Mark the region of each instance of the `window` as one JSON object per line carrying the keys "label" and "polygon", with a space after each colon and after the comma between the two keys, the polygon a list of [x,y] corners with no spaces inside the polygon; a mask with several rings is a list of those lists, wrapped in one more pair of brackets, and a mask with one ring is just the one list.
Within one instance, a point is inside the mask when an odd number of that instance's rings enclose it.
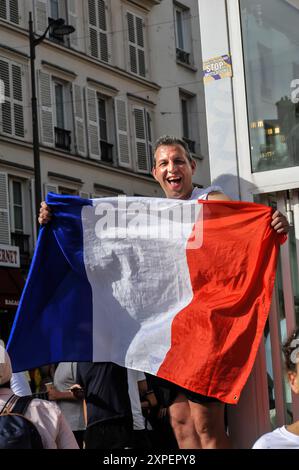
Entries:
{"label": "window", "polygon": [[59,9],[59,0],[50,0],[50,15],[52,19],[56,19],[60,18]]}
{"label": "window", "polygon": [[113,162],[113,156],[112,152],[113,148],[113,144],[109,143],[108,132],[108,110],[109,104],[111,107],[111,98],[110,100],[104,97],[105,96],[98,95],[98,106],[99,126],[100,140],[101,160],[107,162]]}
{"label": "window", "polygon": [[146,75],[145,46],[144,31],[144,21],[141,17],[137,16],[133,13],[127,12],[128,37],[129,59],[129,70],[133,73],[145,77]]}
{"label": "window", "polygon": [[71,131],[67,129],[67,121],[66,110],[68,102],[68,99],[70,99],[70,95],[68,85],[62,84],[64,83],[53,81],[54,93],[54,112],[55,124],[54,128],[55,140],[55,147],[60,148],[64,150],[71,151]]}
{"label": "window", "polygon": [[247,106],[249,126],[250,146],[252,172],[260,172],[276,170],[284,168],[299,166],[299,118],[297,96],[292,94],[297,90],[292,87],[292,80],[298,78],[298,48],[299,34],[298,25],[299,15],[298,2],[280,2],[275,3],[274,10],[268,8],[265,2],[258,2],[258,11],[256,2],[245,0],[240,0],[240,9],[245,73]]}
{"label": "window", "polygon": [[148,173],[151,171],[153,159],[152,150],[152,140],[151,119],[150,112],[146,109],[138,106],[134,106],[133,109],[134,116],[135,138],[136,159],[137,167],[137,171],[143,173]]}
{"label": "window", "polygon": [[11,22],[17,24],[19,24],[19,9],[18,0],[0,0],[0,18]]}
{"label": "window", "polygon": [[178,61],[186,64],[190,65],[191,61],[191,31],[190,10],[184,7],[174,3],[174,17],[175,27],[176,49],[176,57]]}
{"label": "window", "polygon": [[[49,20],[55,20],[59,18],[63,18],[65,20],[67,19],[66,10],[66,5],[65,0],[49,0]],[[53,40],[54,42],[63,43],[67,42],[69,37],[65,36],[58,37],[51,34],[51,30],[50,28],[49,35],[49,39]]]}
{"label": "window", "polygon": [[113,153],[114,141],[113,136],[115,135],[114,120],[113,101],[112,97],[102,94],[91,88],[87,88],[87,104],[88,126],[89,148],[90,157],[113,164]]}
{"label": "window", "polygon": [[59,44],[70,45],[75,48],[81,48],[81,41],[78,39],[83,36],[81,24],[78,20],[78,14],[79,0],[36,0],[34,3],[35,32],[39,35],[43,34],[47,28],[49,23],[49,19],[54,19],[63,18],[67,24],[73,25],[76,31],[69,35],[58,37],[52,35],[50,30],[48,34],[49,39]]}
{"label": "window", "polygon": [[108,38],[107,15],[106,11],[107,7],[105,0],[88,0],[89,16],[89,28],[90,50],[90,54],[94,57],[98,58],[105,62],[109,62],[110,57],[109,56]]}
{"label": "window", "polygon": [[187,144],[191,153],[196,153],[196,137],[198,134],[198,122],[196,101],[196,97],[182,92],[181,91],[180,95],[182,122],[182,138]]}
{"label": "window", "polygon": [[0,129],[2,133],[19,138],[23,138],[25,136],[24,123],[23,94],[23,74],[21,66],[3,59],[0,59],[0,80],[2,80],[4,84],[4,92],[5,100],[0,109]]}
{"label": "window", "polygon": [[[41,139],[43,144],[67,151],[72,151],[72,140],[71,138],[73,126],[73,108],[71,88],[71,84],[66,81],[53,77],[47,73],[40,71],[39,76],[40,94],[39,107],[41,115]],[[78,127],[77,120],[80,116],[75,115],[76,131]]]}
{"label": "window", "polygon": [[16,232],[23,233],[24,229],[23,216],[23,203],[22,186],[22,182],[13,180],[12,183],[12,210],[13,222],[12,226],[14,227],[14,231]]}

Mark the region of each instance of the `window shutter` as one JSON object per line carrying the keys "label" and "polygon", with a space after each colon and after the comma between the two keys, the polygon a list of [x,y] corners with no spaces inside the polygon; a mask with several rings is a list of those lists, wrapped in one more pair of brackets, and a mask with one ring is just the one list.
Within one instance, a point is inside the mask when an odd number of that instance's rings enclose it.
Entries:
{"label": "window shutter", "polygon": [[144,28],[143,19],[127,11],[128,34],[129,48],[129,65],[130,71],[141,76],[145,77],[146,75],[145,55],[144,32]]}
{"label": "window shutter", "polygon": [[7,6],[7,0],[0,0],[0,18],[7,20],[8,19]]}
{"label": "window shutter", "polygon": [[135,127],[135,140],[137,163],[137,170],[140,172],[149,173],[148,154],[146,132],[145,109],[138,107],[133,108]]}
{"label": "window shutter", "polygon": [[70,42],[71,46],[77,49],[79,47],[78,32],[78,27],[79,25],[77,12],[78,10],[77,0],[68,0],[67,7],[68,5],[68,20],[69,24],[73,26],[75,28],[75,32],[71,34],[70,35]]}
{"label": "window shutter", "polygon": [[12,63],[12,83],[13,105],[14,127],[14,132],[15,136],[20,137],[25,137],[24,124],[24,119],[23,98],[22,75],[22,70],[21,66]]}
{"label": "window shutter", "polygon": [[146,110],[145,111],[146,124],[147,138],[148,158],[149,163],[149,167],[150,171],[153,165],[153,141],[152,122],[152,118],[151,113]]}
{"label": "window shutter", "polygon": [[31,207],[32,219],[32,229],[34,245],[36,244],[37,223],[37,219],[35,203],[35,179],[31,179],[30,182]]}
{"label": "window shutter", "polygon": [[9,245],[11,244],[10,231],[9,209],[8,188],[8,178],[6,173],[0,173],[0,243]]}
{"label": "window shutter", "polygon": [[46,197],[49,192],[53,192],[54,193],[59,194],[59,190],[58,185],[48,184],[44,184],[44,197],[46,200]]}
{"label": "window shutter", "polygon": [[0,59],[0,78],[4,84],[4,91],[5,101],[1,105],[0,110],[1,108],[1,131],[6,134],[13,135],[12,120],[12,98],[11,94],[10,73],[10,66],[9,62]]}
{"label": "window shutter", "polygon": [[143,76],[144,78],[146,75],[145,59],[144,38],[144,29],[143,20],[139,17],[136,16],[136,34],[137,38],[138,54],[138,65],[139,75]]}
{"label": "window shutter", "polygon": [[35,0],[34,5],[35,5],[34,9],[35,15],[35,25],[36,33],[40,35],[42,35],[45,31],[48,25],[49,10],[48,7],[48,0]]}
{"label": "window shutter", "polygon": [[73,104],[75,124],[75,128],[76,148],[77,152],[82,156],[86,156],[86,133],[85,124],[84,105],[83,88],[76,84],[73,84]]}
{"label": "window shutter", "polygon": [[9,20],[14,23],[17,24],[19,24],[19,9],[18,0],[9,0]]}
{"label": "window shutter", "polygon": [[1,129],[3,133],[16,136],[17,137],[24,137],[25,133],[24,128],[24,112],[23,105],[22,66],[2,60],[0,60],[0,78],[4,83],[4,90],[5,100],[1,107],[1,123],[2,121]]}
{"label": "window shutter", "polygon": [[54,129],[53,125],[52,90],[52,84],[51,77],[49,74],[40,71],[39,75],[40,89],[40,100],[41,126],[41,140],[43,144],[50,146],[54,146]]}
{"label": "window shutter", "polygon": [[4,19],[16,24],[19,24],[19,7],[18,0],[0,0],[0,18]]}
{"label": "window shutter", "polygon": [[89,151],[91,157],[99,160],[101,156],[99,142],[100,138],[99,131],[98,108],[97,103],[97,95],[95,90],[87,88],[86,93],[87,91],[87,105],[88,127]]}
{"label": "window shutter", "polygon": [[127,108],[127,102],[124,100],[119,98],[115,98],[115,109],[116,123],[117,135],[118,157],[119,165],[125,167],[131,168],[131,161],[129,141],[128,123]]}
{"label": "window shutter", "polygon": [[90,48],[90,52],[92,56],[100,59],[105,62],[109,62],[108,32],[107,27],[106,2],[103,0],[88,0],[89,14],[89,28]]}

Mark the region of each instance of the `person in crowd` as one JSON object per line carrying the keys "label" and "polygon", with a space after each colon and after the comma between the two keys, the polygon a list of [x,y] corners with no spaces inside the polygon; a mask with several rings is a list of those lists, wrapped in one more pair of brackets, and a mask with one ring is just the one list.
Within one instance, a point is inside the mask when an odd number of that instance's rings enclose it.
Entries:
{"label": "person in crowd", "polygon": [[[294,423],[280,427],[269,433],[265,434],[258,439],[253,446],[253,449],[299,449],[299,421],[294,422]],[[294,394],[299,394],[299,328],[297,328],[287,339],[283,346],[283,350],[285,361],[285,368],[290,386]]]}
{"label": "person in crowd", "polygon": [[[78,449],[78,446],[73,434],[60,409],[56,404],[45,400],[33,399],[30,403],[26,411],[25,415],[36,427],[41,437],[43,446],[46,449]],[[0,411],[2,409],[13,394],[13,393],[10,387],[10,382],[12,375],[11,363],[8,354],[2,345],[0,345]]]}
{"label": "person in crowd", "polygon": [[[170,420],[179,448],[227,448],[231,446],[225,428],[224,414],[225,404],[215,398],[198,394],[177,386],[171,382],[163,381],[163,387],[170,387],[169,402],[165,404],[169,411]],[[192,157],[186,143],[181,139],[171,136],[162,136],[157,141],[154,148],[154,161],[152,174],[163,190],[167,198],[186,200],[190,199],[215,200],[229,200],[228,196],[223,193],[220,187],[213,186],[203,189],[193,187],[192,178],[196,168],[196,162]],[[287,233],[289,225],[285,216],[276,210],[273,214],[271,225],[277,233]],[[43,224],[51,221],[51,211],[45,202],[42,202],[38,222]]]}
{"label": "person in crowd", "polygon": [[[102,450],[109,449],[123,449],[132,447],[132,442],[133,424],[130,399],[128,392],[127,371],[125,368],[110,362],[100,362],[94,363],[86,362],[82,362],[77,364],[77,383],[84,391],[87,410],[87,425],[85,435],[85,448]],[[71,389],[75,395],[81,394],[76,385]]]}
{"label": "person in crowd", "polygon": [[78,444],[80,448],[83,448],[85,425],[83,409],[83,400],[79,398],[79,399],[71,392],[71,387],[76,384],[77,374],[77,362],[60,362],[57,367],[54,374],[52,387],[48,387],[48,398],[50,401],[55,400],[71,428]]}
{"label": "person in crowd", "polygon": [[[128,388],[133,418],[133,448],[138,449],[148,450],[152,448],[150,439],[148,429],[146,429],[146,422],[142,412],[142,408],[141,404],[140,393],[145,397],[148,392],[146,378],[144,373],[140,371],[131,369],[127,369],[128,383]],[[149,401],[152,394],[147,394],[147,405],[154,406],[157,404],[155,397],[151,397],[152,403]]]}

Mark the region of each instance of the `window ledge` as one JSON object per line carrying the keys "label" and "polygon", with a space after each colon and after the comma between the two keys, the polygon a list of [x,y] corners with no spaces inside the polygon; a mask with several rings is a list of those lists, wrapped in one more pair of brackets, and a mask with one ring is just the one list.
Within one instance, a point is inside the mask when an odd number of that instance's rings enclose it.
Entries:
{"label": "window ledge", "polygon": [[186,68],[194,72],[197,72],[198,70],[194,65],[190,65],[184,62],[182,62],[178,60],[176,60],[176,62],[177,64]]}

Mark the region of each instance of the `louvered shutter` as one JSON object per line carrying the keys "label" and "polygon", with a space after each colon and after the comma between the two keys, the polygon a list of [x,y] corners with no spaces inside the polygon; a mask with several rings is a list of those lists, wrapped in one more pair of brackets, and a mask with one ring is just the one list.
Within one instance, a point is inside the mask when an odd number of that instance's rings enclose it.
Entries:
{"label": "louvered shutter", "polygon": [[152,118],[151,113],[146,110],[145,111],[146,124],[147,136],[147,143],[148,155],[149,167],[150,171],[153,165],[153,139],[152,122]]}
{"label": "louvered shutter", "polygon": [[104,0],[88,0],[89,12],[89,28],[90,50],[91,55],[105,62],[109,62],[108,32],[107,28],[107,24],[106,3]]}
{"label": "louvered shutter", "polygon": [[0,173],[0,243],[9,245],[11,244],[10,229],[9,210],[8,187],[8,178],[6,173]]}
{"label": "louvered shutter", "polygon": [[4,94],[5,98],[4,102],[1,106],[1,129],[3,133],[23,138],[25,134],[24,129],[24,118],[23,95],[23,87],[22,66],[2,60],[0,60],[0,78],[4,84]]}
{"label": "louvered shutter", "polygon": [[14,23],[17,24],[19,24],[19,7],[18,0],[9,0],[9,20]]}
{"label": "louvered shutter", "polygon": [[82,156],[86,156],[86,135],[85,122],[84,105],[83,88],[77,84],[73,84],[73,103],[75,126],[76,150]]}
{"label": "louvered shutter", "polygon": [[41,139],[42,143],[48,146],[54,146],[54,138],[53,115],[53,109],[52,105],[53,101],[52,96],[52,82],[51,77],[49,74],[40,71],[39,75],[40,95],[40,100],[41,126]]}
{"label": "louvered shutter", "polygon": [[44,184],[44,198],[46,199],[47,194],[50,192],[57,194],[59,193],[59,190],[58,185],[48,184]]}
{"label": "louvered shutter", "polygon": [[7,20],[8,18],[7,4],[7,0],[0,0],[0,18]]}
{"label": "louvered shutter", "polygon": [[36,243],[37,223],[37,219],[35,203],[35,179],[31,179],[30,182],[30,191],[31,199],[30,197],[31,203],[32,223],[32,229],[34,245],[34,247]]}
{"label": "louvered shutter", "polygon": [[143,19],[127,11],[128,38],[129,56],[129,65],[130,71],[141,76],[145,77],[146,75],[145,53],[144,30],[144,24]]}
{"label": "louvered shutter", "polygon": [[135,143],[137,162],[137,169],[139,172],[148,173],[149,171],[148,157],[147,140],[146,136],[147,134],[146,127],[145,114],[145,110],[140,107],[134,107],[133,110],[134,115],[135,131]]}
{"label": "louvered shutter", "polygon": [[99,127],[98,111],[97,100],[97,96],[96,91],[88,87],[86,91],[87,95],[87,106],[88,128],[89,154],[91,157],[99,160],[101,156],[100,149],[99,140],[100,142]]}
{"label": "louvered shutter", "polygon": [[4,19],[16,24],[19,24],[19,7],[18,0],[0,0],[0,18]]}
{"label": "louvered shutter", "polygon": [[23,99],[23,95],[22,76],[23,74],[21,66],[14,64],[11,65],[12,75],[12,84],[13,106],[14,128],[14,135],[17,137],[24,137],[25,133],[24,128],[24,116]]}
{"label": "louvered shutter", "polygon": [[1,131],[6,134],[13,135],[12,103],[11,88],[10,70],[10,66],[9,62],[0,59],[0,78],[4,84],[4,102],[2,103],[0,108],[1,112]]}
{"label": "louvered shutter", "polygon": [[35,25],[36,33],[40,35],[42,35],[45,31],[48,26],[49,9],[48,4],[48,0],[35,0],[34,3]]}
{"label": "louvered shutter", "polygon": [[125,167],[131,168],[131,159],[129,141],[128,117],[127,110],[127,103],[125,99],[115,98],[115,111],[116,123],[117,137],[118,157],[119,165]]}
{"label": "louvered shutter", "polygon": [[74,32],[70,34],[70,45],[77,49],[79,47],[78,32],[78,28],[79,24],[78,19],[78,13],[77,15],[78,9],[77,0],[68,0],[67,4],[68,8],[68,20],[69,24],[73,26],[75,28]]}

